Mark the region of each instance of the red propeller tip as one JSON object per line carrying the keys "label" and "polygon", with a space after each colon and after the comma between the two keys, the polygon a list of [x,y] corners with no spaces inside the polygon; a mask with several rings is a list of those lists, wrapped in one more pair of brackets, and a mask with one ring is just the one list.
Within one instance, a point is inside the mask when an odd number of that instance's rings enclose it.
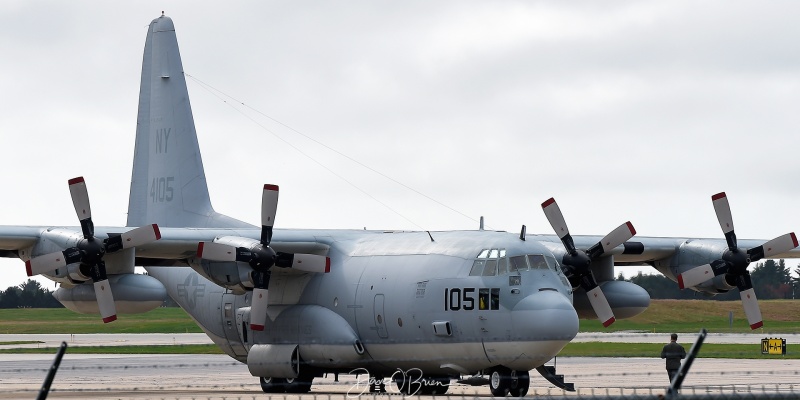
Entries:
{"label": "red propeller tip", "polygon": [[27,276],[29,276],[29,277],[33,275],[32,272],[31,264],[30,260],[29,260],[25,262]]}
{"label": "red propeller tip", "polygon": [[636,230],[635,229],[630,221],[626,222],[626,224],[628,227],[632,235],[634,235],[636,234]]}
{"label": "red propeller tip", "polygon": [[200,258],[202,258],[203,250],[204,246],[204,242],[199,242],[198,245],[197,252],[197,256]]}
{"label": "red propeller tip", "polygon": [[554,198],[551,198],[542,203],[542,208],[545,208],[554,203],[556,203],[555,202]]}
{"label": "red propeller tip", "polygon": [[116,314],[111,316],[103,318],[103,322],[105,323],[109,323],[115,321],[117,318]]}
{"label": "red propeller tip", "polygon": [[262,331],[264,330],[264,326],[262,325],[251,324],[250,326],[252,330],[257,331]]}
{"label": "red propeller tip", "polygon": [[68,182],[69,185],[71,185],[79,183],[84,182],[84,178],[82,177],[75,177],[77,178],[70,179]]}
{"label": "red propeller tip", "polygon": [[763,321],[760,321],[756,323],[750,325],[751,329],[754,330],[762,327],[763,325]]}
{"label": "red propeller tip", "polygon": [[615,321],[615,317],[611,317],[611,318],[604,322],[603,321],[603,326],[606,327],[607,327],[614,323]]}
{"label": "red propeller tip", "polygon": [[685,288],[683,280],[682,275],[679,274],[677,278],[678,280],[679,287],[680,289],[684,289]]}
{"label": "red propeller tip", "polygon": [[725,192],[721,192],[712,196],[712,201],[715,201],[722,198],[726,197],[726,196]]}
{"label": "red propeller tip", "polygon": [[796,236],[794,232],[792,232],[790,233],[791,237],[794,247],[798,247],[798,241]]}
{"label": "red propeller tip", "polygon": [[279,187],[278,185],[266,184],[264,186],[264,190],[266,190],[279,191]]}
{"label": "red propeller tip", "polygon": [[152,225],[156,239],[156,240],[160,240],[161,239],[161,235],[160,230],[157,224],[152,224]]}

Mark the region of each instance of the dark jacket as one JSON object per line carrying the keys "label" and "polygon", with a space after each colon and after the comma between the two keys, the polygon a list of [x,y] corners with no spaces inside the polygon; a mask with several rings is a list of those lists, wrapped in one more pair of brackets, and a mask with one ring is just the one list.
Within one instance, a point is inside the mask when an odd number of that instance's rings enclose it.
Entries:
{"label": "dark jacket", "polygon": [[684,347],[679,344],[675,342],[670,342],[664,346],[661,353],[661,358],[666,358],[666,369],[671,370],[676,370],[680,368],[681,364],[681,359],[685,358],[686,354]]}

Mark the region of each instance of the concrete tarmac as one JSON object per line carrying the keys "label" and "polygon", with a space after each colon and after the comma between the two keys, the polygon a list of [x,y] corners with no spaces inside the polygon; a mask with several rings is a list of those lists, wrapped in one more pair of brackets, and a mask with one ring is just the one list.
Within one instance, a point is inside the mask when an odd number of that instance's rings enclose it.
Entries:
{"label": "concrete tarmac", "polygon": [[[251,376],[246,366],[223,355],[87,355],[66,353],[47,398],[182,399],[251,399],[264,397],[257,378]],[[532,370],[530,395],[569,397],[633,394],[649,398],[663,394],[668,382],[663,360],[656,358],[570,358],[556,359],[557,372],[566,376],[566,380],[575,384],[577,392],[565,392],[551,385]],[[795,393],[800,399],[800,361],[772,358],[763,360],[734,360],[696,359],[684,383],[683,393],[710,394],[723,393],[730,394],[759,392]],[[53,355],[2,354],[0,358],[0,399],[35,399],[53,359]],[[300,398],[348,399],[367,393],[366,376],[341,375],[336,383],[333,376],[315,379],[311,393]],[[458,397],[491,397],[487,386],[474,387],[453,383],[447,395]],[[387,382],[387,398],[397,398],[394,386]],[[298,395],[271,395],[271,397],[297,399]]]}
{"label": "concrete tarmac", "polygon": [[[257,378],[251,376],[246,366],[224,355],[101,355],[71,354],[67,350],[48,398],[185,399],[248,399],[264,397]],[[648,398],[663,394],[668,382],[663,360],[659,358],[593,358],[567,357],[555,359],[557,373],[566,375],[566,381],[576,384],[577,393],[566,392],[554,387],[532,370],[529,395],[567,397],[581,396],[598,397],[607,395],[632,394]],[[696,359],[685,381],[683,393],[710,394],[739,394],[767,392],[800,395],[800,360],[789,360],[776,356],[756,360]],[[89,335],[0,335],[0,342],[27,340],[44,342],[31,345],[4,345],[0,348],[27,346],[57,347],[64,340],[71,346],[148,345],[211,343],[204,334],[129,334],[115,335],[93,334]],[[0,399],[35,399],[54,357],[55,349],[53,354],[0,354]],[[318,397],[344,399],[356,397],[367,390],[364,376],[341,375],[337,383],[332,376],[315,379],[311,394],[299,397],[309,399]],[[620,333],[600,334],[580,334],[574,341],[664,342],[668,334]],[[491,397],[487,386],[467,386],[453,382],[447,395],[458,397]],[[756,346],[765,335],[755,334],[736,335],[709,335],[706,343],[750,343]],[[798,342],[800,335],[781,335],[790,345]],[[692,342],[696,335],[682,334],[680,342]],[[393,384],[387,383],[387,395],[397,394]],[[270,397],[297,399],[298,395],[274,396]]]}
{"label": "concrete tarmac", "polygon": [[[38,342],[30,344],[14,344],[0,345],[0,349],[16,348],[58,347],[62,341],[67,343],[70,347],[79,346],[116,346],[141,345],[214,344],[204,333],[180,333],[178,334],[0,334],[0,343],[31,341]],[[633,332],[612,332],[610,333],[579,333],[573,342],[593,342],[652,343],[665,343],[669,341],[669,333]],[[786,339],[788,344],[800,344],[800,334],[775,334],[760,332],[740,334],[716,333],[708,333],[704,343],[749,344],[760,345],[761,339],[769,337],[778,337]],[[678,342],[685,343],[692,343],[697,339],[698,333],[680,333]]]}

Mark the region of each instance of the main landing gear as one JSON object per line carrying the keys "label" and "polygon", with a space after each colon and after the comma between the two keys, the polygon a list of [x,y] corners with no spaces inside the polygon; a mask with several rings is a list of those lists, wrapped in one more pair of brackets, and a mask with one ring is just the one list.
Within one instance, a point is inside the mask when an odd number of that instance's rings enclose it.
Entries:
{"label": "main landing gear", "polygon": [[314,377],[312,376],[302,374],[296,378],[279,378],[261,377],[260,380],[262,391],[266,393],[307,393],[310,391]]}
{"label": "main landing gear", "polygon": [[524,397],[528,392],[530,384],[530,379],[528,371],[515,371],[503,366],[498,366],[489,370],[489,387],[492,395],[496,397],[504,397],[510,394],[512,397]]}

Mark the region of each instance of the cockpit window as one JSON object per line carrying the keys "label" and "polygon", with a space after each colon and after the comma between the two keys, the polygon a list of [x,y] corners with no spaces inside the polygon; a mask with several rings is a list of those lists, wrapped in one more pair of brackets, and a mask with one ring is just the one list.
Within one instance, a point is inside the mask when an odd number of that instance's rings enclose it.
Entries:
{"label": "cockpit window", "polygon": [[495,259],[489,259],[491,260],[487,260],[484,269],[482,276],[493,276],[497,275],[497,260]]}
{"label": "cockpit window", "polygon": [[531,269],[548,269],[548,265],[543,255],[527,255],[528,259]]}
{"label": "cockpit window", "polygon": [[508,266],[508,260],[505,256],[505,251],[501,249],[501,257],[498,261],[498,275],[502,275],[507,273],[508,271],[509,273]]}
{"label": "cockpit window", "polygon": [[472,276],[481,276],[483,273],[486,262],[486,260],[475,260],[469,275]]}
{"label": "cockpit window", "polygon": [[474,261],[469,274],[471,276],[493,276],[505,274],[508,270],[508,263],[506,257],[506,249],[483,249],[478,255]]}
{"label": "cockpit window", "polygon": [[526,271],[528,268],[527,262],[525,256],[514,256],[509,259],[510,263],[509,264],[509,271],[515,272],[522,271]]}
{"label": "cockpit window", "polygon": [[547,263],[548,267],[557,272],[561,272],[560,266],[558,262],[553,257],[547,256],[546,255],[545,259]]}

